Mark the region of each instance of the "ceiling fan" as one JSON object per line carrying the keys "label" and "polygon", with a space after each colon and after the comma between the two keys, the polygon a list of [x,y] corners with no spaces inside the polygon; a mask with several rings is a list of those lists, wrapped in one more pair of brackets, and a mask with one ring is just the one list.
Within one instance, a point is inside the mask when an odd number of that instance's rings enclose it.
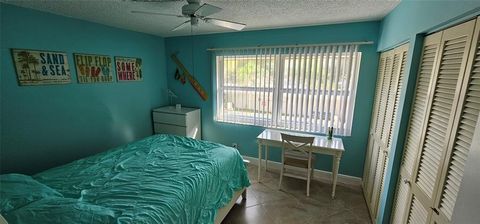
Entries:
{"label": "ceiling fan", "polygon": [[[182,6],[182,15],[178,15],[165,13],[152,12],[144,11],[130,11],[133,13],[137,13],[153,15],[171,16],[183,18],[188,18],[188,20],[173,28],[172,31],[179,30],[189,25],[196,26],[201,21],[212,24],[218,26],[227,28],[239,31],[246,27],[246,24],[236,22],[213,18],[207,17],[219,12],[223,9],[206,3],[201,4],[199,0],[186,0],[188,4]],[[138,2],[161,2],[178,1],[180,0],[132,0]]]}

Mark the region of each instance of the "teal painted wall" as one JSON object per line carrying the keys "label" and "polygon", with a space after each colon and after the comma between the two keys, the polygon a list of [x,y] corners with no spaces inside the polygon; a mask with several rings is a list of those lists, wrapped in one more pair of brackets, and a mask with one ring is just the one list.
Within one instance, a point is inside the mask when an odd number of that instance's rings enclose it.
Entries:
{"label": "teal painted wall", "polygon": [[[256,157],[257,153],[256,137],[264,128],[252,126],[229,124],[213,121],[213,107],[212,60],[212,53],[207,51],[208,48],[240,47],[245,46],[329,43],[360,41],[374,41],[375,45],[364,45],[359,49],[362,53],[362,60],[354,115],[352,136],[343,138],[346,151],[341,161],[339,173],[358,177],[362,176],[366,148],[375,87],[378,57],[376,44],[379,31],[379,22],[364,22],[356,23],[321,26],[242,32],[194,36],[194,46],[193,50],[195,66],[193,68],[191,59],[192,49],[191,37],[174,37],[165,39],[167,58],[174,52],[178,52],[178,56],[189,70],[194,73],[196,77],[210,95],[209,101],[202,101],[189,84],[183,85],[178,81],[174,79],[175,65],[169,58],[167,61],[168,87],[174,91],[179,97],[176,101],[182,105],[200,107],[202,111],[202,130],[203,138],[229,145],[235,142],[239,144],[240,152],[244,155]],[[331,157],[323,156],[317,160],[316,168],[331,171]],[[273,160],[279,161],[280,156],[278,152],[272,155]]]}
{"label": "teal painted wall", "polygon": [[[152,134],[150,109],[167,103],[167,99],[164,93],[166,88],[166,62],[163,38],[119,29],[97,24],[27,9],[4,4],[0,4],[1,22],[1,147],[0,165],[3,173],[12,172],[33,173],[108,149]],[[18,86],[10,52],[10,48],[39,49],[58,51],[64,51],[68,54],[69,64],[72,74],[72,83],[64,85],[31,86],[23,87]],[[140,57],[143,61],[144,80],[140,82],[95,84],[78,84],[72,54],[74,52]]]}
{"label": "teal painted wall", "polygon": [[417,74],[419,62],[423,45],[423,39],[425,34],[442,28],[457,24],[461,22],[474,17],[480,13],[480,1],[443,1],[439,0],[421,1],[403,0],[396,8],[381,21],[380,39],[378,49],[383,50],[391,48],[403,42],[407,41],[410,43],[410,47],[406,66],[407,78],[405,82],[406,89],[402,92],[399,107],[400,116],[398,116],[397,124],[400,124],[394,130],[389,163],[387,167],[384,190],[381,196],[379,207],[380,211],[376,221],[379,223],[389,223],[391,218],[392,209],[403,150],[406,131],[407,131]]}
{"label": "teal painted wall", "polygon": [[418,33],[425,33],[449,24],[453,21],[459,19],[464,18],[466,15],[474,13],[480,9],[480,0],[427,0],[402,0],[400,4],[381,21],[381,27],[378,48],[381,52],[382,51],[407,40],[413,40]]}

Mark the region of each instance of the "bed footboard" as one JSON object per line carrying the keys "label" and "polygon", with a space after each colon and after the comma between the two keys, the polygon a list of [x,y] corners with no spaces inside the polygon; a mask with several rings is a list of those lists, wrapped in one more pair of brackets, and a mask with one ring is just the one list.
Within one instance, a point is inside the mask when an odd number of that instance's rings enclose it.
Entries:
{"label": "bed footboard", "polygon": [[246,200],[246,194],[247,190],[248,189],[244,188],[240,190],[236,192],[235,192],[230,202],[223,207],[217,210],[217,214],[215,218],[214,224],[220,224],[234,205],[240,196],[242,196],[242,200]]}

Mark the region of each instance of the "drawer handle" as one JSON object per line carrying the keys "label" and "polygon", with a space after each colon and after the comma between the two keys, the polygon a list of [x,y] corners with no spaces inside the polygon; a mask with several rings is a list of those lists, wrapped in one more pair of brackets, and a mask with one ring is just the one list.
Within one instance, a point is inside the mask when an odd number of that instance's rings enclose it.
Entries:
{"label": "drawer handle", "polygon": [[439,215],[439,212],[437,208],[435,208],[431,207],[431,208],[433,211],[434,212],[438,215]]}

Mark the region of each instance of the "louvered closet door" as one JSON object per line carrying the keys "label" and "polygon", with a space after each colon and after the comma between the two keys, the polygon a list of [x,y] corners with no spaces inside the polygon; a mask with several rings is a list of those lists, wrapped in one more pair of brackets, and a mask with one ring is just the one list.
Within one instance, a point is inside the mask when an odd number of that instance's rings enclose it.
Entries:
{"label": "louvered closet door", "polygon": [[[372,113],[372,117],[370,126],[369,135],[369,139],[367,147],[367,153],[365,161],[364,174],[362,179],[367,180],[370,173],[371,163],[370,165],[371,160],[373,143],[373,138],[375,131],[374,129],[376,121],[376,116],[373,116],[373,115],[377,113],[379,106],[382,84],[383,79],[385,70],[385,58],[386,60],[385,54],[381,54],[380,57],[379,61],[379,65],[377,77],[375,97],[374,100],[374,104]],[[363,185],[364,193],[366,193],[365,188],[366,190],[367,186],[368,181],[363,181]]]}
{"label": "louvered closet door", "polygon": [[440,185],[437,189],[434,206],[439,213],[433,213],[433,220],[437,223],[450,223],[457,196],[464,172],[465,163],[471,147],[472,139],[480,110],[480,45],[479,41],[480,25],[480,19],[477,19],[477,23],[474,34],[471,46],[462,86],[459,96],[458,101],[457,111],[455,115],[454,123],[447,148],[444,157],[445,162],[438,183]]}
{"label": "louvered closet door", "polygon": [[399,98],[402,89],[405,72],[405,61],[407,54],[408,44],[393,49],[392,62],[392,66],[391,77],[388,90],[388,94],[385,112],[383,119],[383,124],[382,126],[379,144],[380,148],[379,156],[377,164],[377,168],[372,199],[372,206],[375,210],[373,218],[377,216],[378,211],[379,200],[382,193],[385,179],[385,173],[388,162],[392,136],[391,135],[396,124],[395,119],[397,115]]}
{"label": "louvered closet door", "polygon": [[381,141],[383,146],[382,151],[384,152],[383,165],[383,173],[378,192],[377,193],[377,210],[378,208],[378,202],[383,191],[384,187],[387,166],[389,161],[389,155],[391,150],[393,137],[393,131],[397,125],[398,109],[401,93],[404,87],[406,59],[409,47],[408,43],[394,49],[394,62],[393,67],[394,75],[391,76],[396,78],[391,82],[393,88],[390,88],[389,103],[387,109],[387,113],[384,128],[384,130]]}
{"label": "louvered closet door", "polygon": [[[363,178],[363,186],[364,194],[366,199],[370,199],[370,192],[366,189],[371,189],[370,187],[372,182],[369,181],[371,176],[373,179],[373,175],[375,168],[375,163],[377,155],[373,153],[374,151],[374,138],[375,134],[376,114],[378,113],[380,102],[382,86],[383,86],[383,81],[385,70],[386,62],[385,64],[387,54],[383,52],[380,56],[379,64],[379,68],[377,76],[376,91],[372,116],[370,128],[369,137],[367,148],[367,153],[365,161],[364,173]],[[366,202],[369,203],[369,200]]]}
{"label": "louvered closet door", "polygon": [[383,125],[385,117],[386,111],[390,85],[392,73],[393,61],[393,50],[385,52],[385,71],[384,76],[382,82],[382,88],[380,93],[379,107],[377,113],[373,116],[376,116],[375,120],[376,119],[373,137],[372,160],[372,171],[369,177],[367,200],[372,217],[375,217],[376,213],[376,203],[375,190],[378,189],[381,174],[379,173],[383,172],[383,154],[380,140],[382,135]]}
{"label": "louvered closet door", "polygon": [[423,48],[419,71],[417,76],[417,80],[409,124],[407,131],[406,139],[399,177],[397,184],[396,193],[394,201],[392,218],[391,222],[396,224],[405,223],[405,215],[407,210],[407,206],[411,196],[410,187],[411,179],[415,166],[415,162],[419,149],[420,139],[425,121],[428,97],[437,55],[441,39],[441,33],[436,33],[426,37],[424,40]]}
{"label": "louvered closet door", "polygon": [[408,219],[409,223],[421,223],[425,220],[429,222],[431,214],[436,210],[431,208],[433,208],[436,191],[438,189],[443,162],[457,106],[456,104],[459,94],[469,49],[472,38],[475,21],[471,21],[443,31],[439,55],[439,63],[434,73],[434,78],[433,91],[430,97],[429,102],[427,122],[422,133],[421,149],[415,171],[411,189],[413,194]]}
{"label": "louvered closet door", "polygon": [[391,53],[392,66],[390,70],[386,71],[390,74],[385,78],[388,80],[387,85],[383,90],[384,91],[385,99],[384,103],[380,109],[381,113],[377,118],[379,122],[379,131],[377,134],[376,145],[378,145],[378,157],[377,159],[375,176],[373,184],[373,189],[371,197],[371,203],[372,217],[376,217],[377,213],[380,194],[385,168],[387,153],[385,141],[386,135],[388,135],[388,123],[391,119],[390,115],[390,111],[392,107],[393,101],[392,92],[394,93],[397,85],[398,79],[397,80],[398,75],[397,71],[399,67],[399,56],[395,54],[394,49]]}
{"label": "louvered closet door", "polygon": [[391,70],[391,62],[392,64],[391,55],[392,52],[383,52],[381,55],[381,60],[383,60],[383,65],[378,75],[382,75],[378,80],[382,82],[379,84],[377,83],[380,87],[377,92],[376,100],[377,102],[376,108],[372,117],[374,117],[374,122],[371,127],[371,134],[369,138],[370,144],[368,149],[370,152],[366,154],[371,154],[369,164],[369,173],[366,179],[366,192],[365,197],[368,205],[370,206],[374,180],[377,164],[377,160],[379,151],[379,147],[377,143],[377,138],[378,132],[380,128],[376,127],[379,125],[379,121],[378,117],[381,112],[381,107],[386,99],[385,93],[383,89],[388,85],[388,81],[387,76],[389,76],[388,70]]}

